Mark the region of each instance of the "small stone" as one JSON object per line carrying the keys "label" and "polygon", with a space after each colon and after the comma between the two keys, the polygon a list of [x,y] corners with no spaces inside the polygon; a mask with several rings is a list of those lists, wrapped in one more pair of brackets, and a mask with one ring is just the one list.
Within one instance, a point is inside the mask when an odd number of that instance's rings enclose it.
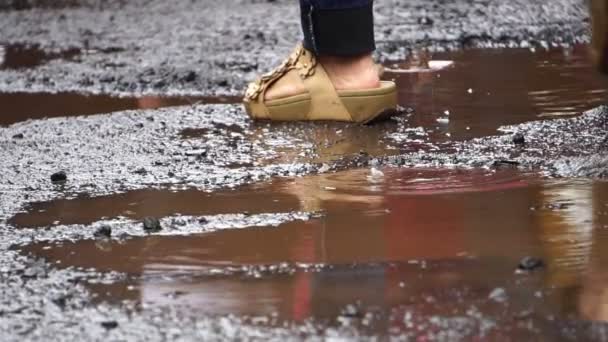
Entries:
{"label": "small stone", "polygon": [[197,149],[193,150],[187,151],[185,153],[186,156],[205,157],[207,155],[207,151],[203,149]]}
{"label": "small stone", "polygon": [[20,133],[13,135],[12,138],[15,139],[23,139],[24,137],[25,136],[21,133]]}
{"label": "small stone", "polygon": [[525,271],[533,271],[544,267],[544,262],[541,258],[527,256],[523,258],[520,262],[518,266],[518,270]]}
{"label": "small stone", "polygon": [[510,160],[495,160],[493,164],[494,167],[500,167],[507,166],[514,167],[519,165],[520,164],[518,161]]}
{"label": "small stone", "polygon": [[186,82],[192,82],[196,80],[197,76],[196,72],[192,71],[191,71],[187,73],[183,79]]}
{"label": "small stone", "polygon": [[489,294],[488,298],[493,301],[500,303],[506,302],[508,298],[505,289],[501,288],[496,288]]}
{"label": "small stone", "polygon": [[133,172],[136,174],[142,175],[146,175],[148,173],[146,169],[142,167],[137,169]]}
{"label": "small stone", "polygon": [[174,226],[178,226],[182,227],[187,225],[187,221],[183,218],[174,218],[172,221],[172,225]]}
{"label": "small stone", "polygon": [[422,17],[418,19],[418,23],[421,25],[432,26],[434,23],[435,22],[431,19],[427,17]]}
{"label": "small stone", "polygon": [[67,181],[67,175],[64,171],[60,171],[51,175],[51,181],[54,183],[64,182]]}
{"label": "small stone", "polygon": [[118,327],[118,322],[114,321],[105,321],[100,323],[102,327],[109,330],[114,329]]}
{"label": "small stone", "polygon": [[342,316],[352,318],[362,317],[363,316],[361,312],[358,307],[352,304],[349,304],[344,308],[342,312]]}
{"label": "small stone", "polygon": [[143,227],[145,231],[152,232],[156,232],[162,230],[162,227],[159,220],[157,218],[151,217],[147,217],[143,219]]}
{"label": "small stone", "polygon": [[518,132],[519,133],[515,133],[512,137],[512,142],[517,145],[522,145],[526,143],[525,138],[523,134]]}
{"label": "small stone", "polygon": [[171,299],[175,299],[181,296],[188,294],[188,292],[181,291],[177,290],[178,291],[174,291],[166,293],[165,296]]}
{"label": "small stone", "polygon": [[52,302],[60,308],[63,309],[66,307],[67,301],[69,299],[69,295],[63,295],[65,296],[60,296],[54,299],[52,299]]}
{"label": "small stone", "polygon": [[98,80],[102,83],[110,83],[115,81],[115,77],[108,75],[104,76],[103,76]]}
{"label": "small stone", "polygon": [[94,233],[94,237],[99,238],[110,238],[112,233],[112,230],[110,226],[104,225],[96,230]]}

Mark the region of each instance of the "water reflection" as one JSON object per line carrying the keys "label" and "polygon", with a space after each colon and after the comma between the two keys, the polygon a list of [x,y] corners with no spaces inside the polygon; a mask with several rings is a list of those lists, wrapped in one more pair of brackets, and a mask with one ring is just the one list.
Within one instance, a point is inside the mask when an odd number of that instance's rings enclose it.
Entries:
{"label": "water reflection", "polygon": [[[525,49],[466,50],[454,52],[431,54],[415,54],[412,60],[394,65],[389,64],[388,77],[394,77],[399,85],[400,103],[415,108],[412,124],[433,128],[437,137],[460,139],[496,134],[497,127],[538,119],[571,116],[605,103],[607,91],[606,79],[598,73],[587,57],[587,45],[578,45],[571,48],[532,51]],[[452,60],[454,65],[441,69],[423,68],[432,60]],[[401,73],[390,73],[390,67],[422,69],[434,72]]]}
{"label": "water reflection", "polygon": [[[532,204],[527,180],[512,171],[466,170],[362,170],[298,179],[270,184],[272,192],[287,194],[300,202],[300,209],[324,212],[323,218],[306,222],[291,222],[278,227],[219,231],[209,234],[184,237],[163,237],[135,238],[123,244],[115,243],[109,248],[98,249],[92,241],[69,243],[47,249],[43,244],[31,246],[28,250],[51,259],[62,259],[62,264],[126,272],[143,276],[144,281],[135,287],[142,301],[154,304],[178,301],[209,313],[267,314],[278,312],[282,318],[332,317],[347,304],[360,300],[366,304],[384,309],[411,301],[417,302],[429,312],[442,312],[436,303],[424,304],[423,293],[452,300],[458,297],[485,298],[495,282],[508,285],[511,281],[513,267],[521,255],[535,254],[535,241],[526,233],[532,222],[529,216],[516,215]],[[293,275],[288,274],[244,280],[239,276],[207,277],[209,269],[247,265],[276,265],[284,262],[333,265],[320,272],[295,271]],[[473,293],[450,292],[445,289],[472,287]],[[176,291],[184,294],[176,298],[166,295]],[[93,199],[85,205],[99,207]],[[501,245],[488,243],[494,239],[500,239]],[[54,211],[54,216],[63,217],[62,211]],[[234,212],[243,209],[235,202]],[[131,210],[146,210],[142,206]]]}
{"label": "water reflection", "polygon": [[[69,265],[119,271],[142,277],[126,291],[126,286],[94,287],[107,300],[131,298],[150,306],[177,303],[208,314],[270,315],[277,312],[279,319],[330,318],[340,314],[345,305],[360,302],[365,309],[394,314],[409,310],[421,315],[464,315],[473,305],[485,315],[514,315],[524,311],[544,316],[553,315],[606,320],[608,279],[603,264],[607,225],[606,206],[607,183],[579,181],[541,181],[511,170],[442,170],[364,169],[333,174],[300,178],[267,184],[267,193],[279,193],[302,210],[321,211],[323,217],[306,222],[290,222],[277,227],[225,230],[194,236],[154,236],[133,239],[98,249],[93,241],[67,242],[57,245],[36,244],[26,247],[27,251]],[[547,270],[524,275],[514,273],[520,258],[530,255],[544,257]],[[499,306],[487,297],[496,288],[504,289],[508,299],[508,307]],[[294,267],[299,264],[325,266],[315,271]],[[245,203],[236,201],[231,210],[238,213]],[[391,325],[385,320],[377,324],[384,330]],[[282,268],[285,272],[273,273],[268,270]],[[93,200],[86,205],[97,206]]]}
{"label": "water reflection", "polygon": [[608,321],[608,282],[606,260],[608,256],[605,252],[608,242],[606,209],[608,184],[599,182],[583,181],[574,181],[567,184],[560,182],[553,182],[546,184],[541,193],[545,206],[539,213],[540,240],[549,262],[549,270],[546,281],[547,287],[556,288],[558,296],[565,296],[562,309],[576,311],[585,319]]}

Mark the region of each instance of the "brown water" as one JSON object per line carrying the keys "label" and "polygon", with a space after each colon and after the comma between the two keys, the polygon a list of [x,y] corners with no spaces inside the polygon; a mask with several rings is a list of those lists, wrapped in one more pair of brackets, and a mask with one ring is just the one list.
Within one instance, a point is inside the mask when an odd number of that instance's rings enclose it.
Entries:
{"label": "brown water", "polygon": [[74,93],[0,93],[0,126],[4,126],[29,119],[100,114],[126,110],[143,109],[151,109],[200,103],[232,103],[238,100],[233,97],[173,97],[153,96],[131,97],[115,97],[107,95],[97,95]]}
{"label": "brown water", "polygon": [[[581,45],[566,49],[541,50],[534,52],[527,49],[479,49],[431,54],[420,52],[404,62],[386,63],[387,72],[384,78],[396,80],[399,88],[399,101],[402,106],[414,108],[415,112],[408,124],[413,127],[421,126],[432,134],[435,139],[462,139],[496,134],[500,126],[534,120],[572,116],[605,103],[608,88],[605,77],[599,75],[589,61],[587,54],[587,46]],[[48,94],[44,93],[13,93],[0,95],[0,126],[26,120],[50,117],[99,114],[130,109],[148,109],[197,103],[240,103],[240,96],[226,97],[143,97],[119,98],[103,95],[88,95],[73,93]],[[18,68],[34,66],[54,58],[73,58],[66,52],[48,55],[35,48],[15,46],[4,48],[3,68]],[[391,132],[391,128],[381,124],[377,130],[384,132]]]}
{"label": "brown water", "polygon": [[[109,286],[93,285],[101,299],[113,301],[124,299],[136,300],[146,307],[163,304],[186,305],[198,312],[209,314],[269,315],[276,313],[280,319],[299,320],[312,317],[322,319],[336,317],[346,305],[360,302],[363,309],[388,313],[407,309],[425,314],[446,315],[462,314],[475,305],[483,314],[494,315],[505,310],[510,316],[528,310],[540,315],[574,316],[602,320],[607,319],[604,289],[608,277],[604,266],[608,219],[605,206],[608,183],[585,181],[542,181],[516,171],[383,169],[383,175],[366,169],[273,182],[211,196],[191,190],[179,193],[164,191],[135,192],[109,197],[67,200],[31,205],[28,214],[18,215],[12,223],[22,225],[50,225],[57,220],[67,223],[85,223],[104,217],[126,216],[136,218],[155,213],[160,216],[172,213],[205,214],[249,211],[253,212],[317,211],[323,216],[305,222],[297,221],[277,226],[240,229],[221,229],[210,233],[187,236],[151,236],[110,243],[101,248],[96,241],[65,242],[56,244],[39,243],[26,247],[23,251],[55,261],[61,261],[61,266],[93,267],[105,271],[115,270],[138,276],[134,281]],[[529,255],[543,257],[548,268],[528,275],[514,274],[520,258]],[[496,287],[505,289],[508,299],[506,309],[487,298]],[[246,273],[236,272],[243,267],[255,269]],[[308,269],[298,263],[323,267]],[[289,272],[267,272],[275,267]]]}
{"label": "brown water", "polygon": [[5,69],[22,69],[33,68],[44,64],[52,60],[58,59],[69,60],[80,55],[82,50],[76,48],[52,52],[50,51],[46,51],[35,45],[11,44],[13,45],[0,45],[0,70]]}
{"label": "brown water", "polygon": [[[396,79],[399,88],[400,104],[414,108],[416,112],[410,124],[430,127],[439,135],[450,134],[452,139],[462,139],[497,134],[498,127],[527,121],[571,116],[606,103],[608,84],[606,78],[598,73],[589,60],[587,46],[580,45],[569,49],[540,50],[535,52],[525,49],[505,49],[471,50],[431,54],[419,53],[404,63],[387,63],[388,71],[385,78]],[[433,63],[440,64],[434,68],[429,68],[429,62]],[[441,65],[441,61],[453,62],[449,65]]]}

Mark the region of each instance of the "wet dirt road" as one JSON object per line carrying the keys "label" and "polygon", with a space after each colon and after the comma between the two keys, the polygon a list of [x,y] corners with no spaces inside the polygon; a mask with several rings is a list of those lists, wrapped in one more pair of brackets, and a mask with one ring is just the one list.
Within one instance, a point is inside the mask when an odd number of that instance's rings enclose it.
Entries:
{"label": "wet dirt road", "polygon": [[[0,47],[0,159],[4,160],[0,180],[0,332],[4,340],[102,339],[131,340],[319,339],[472,340],[606,340],[605,291],[608,285],[604,263],[608,222],[606,170],[608,111],[604,105],[608,82],[588,63],[585,41],[583,6],[568,1],[503,5],[489,1],[468,13],[460,2],[449,5],[386,3],[378,5],[379,55],[386,69],[385,78],[397,81],[402,112],[389,120],[368,125],[249,122],[239,105],[238,91],[246,79],[275,60],[292,37],[287,29],[270,36],[240,32],[260,23],[252,19],[238,28],[225,28],[224,2],[213,2],[218,18],[202,15],[204,24],[215,23],[216,31],[183,28],[195,11],[180,1],[169,11],[176,15],[161,24],[181,20],[182,47],[169,44],[152,19],[135,29],[122,18],[133,13],[135,4],[49,3],[32,1],[17,10],[0,6],[6,35]],[[236,48],[218,43],[220,62],[209,55],[190,59],[199,44],[206,44],[229,31],[247,44]],[[243,9],[231,13],[235,22],[274,6],[289,14],[295,9],[281,0],[275,4],[239,2]],[[46,32],[37,29],[35,15],[44,15],[49,23],[72,26],[76,31]],[[150,19],[169,8],[152,1],[140,14]],[[111,13],[117,30],[112,40],[103,24]],[[100,20],[86,26],[90,6],[95,7]],[[445,18],[470,13],[458,28]],[[166,47],[140,38],[146,28]],[[263,41],[277,41],[268,53],[257,55]],[[79,39],[67,40],[78,31],[89,37],[86,44]],[[510,6],[520,6],[528,10],[516,16]],[[252,55],[268,57],[250,65]],[[17,39],[21,31],[31,33],[28,39]],[[200,40],[186,39],[201,30]],[[152,48],[158,53],[141,59]]]}

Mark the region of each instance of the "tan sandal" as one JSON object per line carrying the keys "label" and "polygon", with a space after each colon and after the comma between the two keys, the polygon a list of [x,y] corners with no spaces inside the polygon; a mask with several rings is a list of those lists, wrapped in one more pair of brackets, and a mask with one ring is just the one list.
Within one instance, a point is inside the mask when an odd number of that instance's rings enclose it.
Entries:
{"label": "tan sandal", "polygon": [[[386,114],[392,114],[397,108],[397,94],[395,82],[382,81],[379,88],[361,90],[341,91],[336,91],[323,66],[317,62],[315,56],[300,44],[285,62],[277,68],[249,85],[244,100],[244,104],[247,112],[252,119],[287,121],[307,121],[318,120],[366,123]],[[264,100],[266,90],[280,79],[285,79],[290,82],[302,82],[308,93],[301,94],[273,100]]]}

